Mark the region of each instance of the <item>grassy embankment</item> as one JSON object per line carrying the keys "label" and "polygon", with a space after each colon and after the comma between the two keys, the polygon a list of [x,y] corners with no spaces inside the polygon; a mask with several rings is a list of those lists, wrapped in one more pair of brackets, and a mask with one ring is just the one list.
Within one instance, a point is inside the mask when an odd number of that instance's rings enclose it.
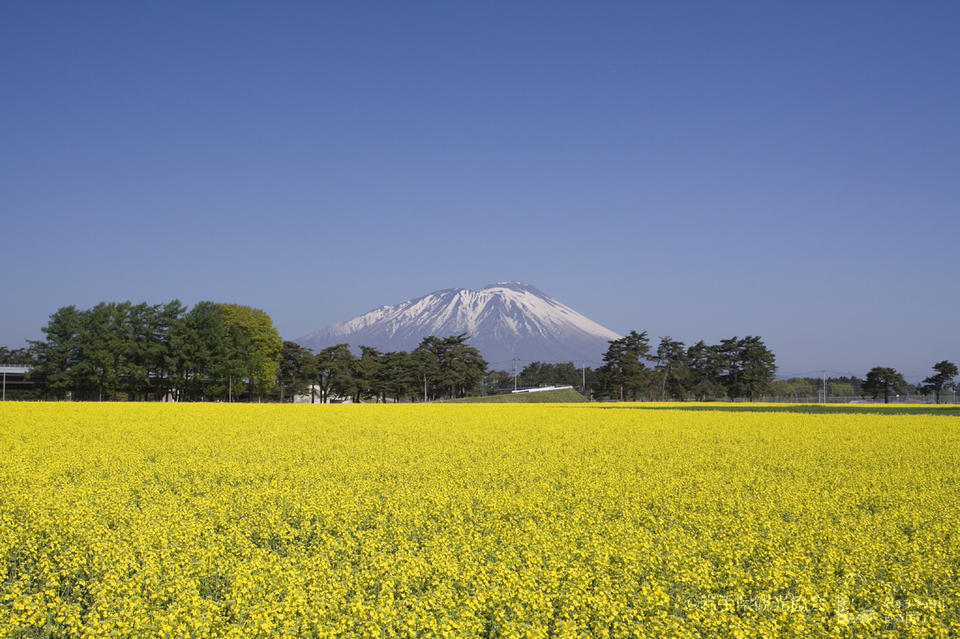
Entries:
{"label": "grassy embankment", "polygon": [[471,397],[448,400],[444,402],[465,403],[563,403],[584,402],[589,401],[582,395],[574,389],[560,389],[562,390],[544,391],[529,393],[512,393],[479,397]]}

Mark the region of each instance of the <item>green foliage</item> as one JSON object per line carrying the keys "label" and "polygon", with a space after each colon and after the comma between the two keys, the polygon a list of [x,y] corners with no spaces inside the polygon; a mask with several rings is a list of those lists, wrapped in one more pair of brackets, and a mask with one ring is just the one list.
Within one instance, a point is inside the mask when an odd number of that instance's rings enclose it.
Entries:
{"label": "green foliage", "polygon": [[178,322],[170,328],[170,342],[174,360],[173,374],[177,400],[227,399],[232,393],[232,375],[237,374],[235,363],[236,358],[232,350],[222,308],[216,303],[205,301],[197,304]]}
{"label": "green foliage", "polygon": [[269,315],[262,310],[235,304],[219,304],[228,331],[232,357],[231,366],[240,378],[247,381],[253,393],[261,397],[271,389],[275,383],[278,371],[283,342]]}
{"label": "green foliage", "polygon": [[[860,396],[863,380],[856,377],[841,376],[837,377],[818,378],[810,377],[794,377],[786,380],[795,390],[794,396],[800,399],[820,397],[825,382],[828,396],[835,397],[853,397]],[[771,389],[771,393],[778,396],[786,396]]]}
{"label": "green foliage", "polygon": [[353,375],[353,367],[355,358],[350,351],[348,344],[340,344],[323,349],[316,356],[315,363],[317,387],[320,391],[320,401],[324,403],[328,402],[334,397],[342,397],[353,396],[356,385]]}
{"label": "green foliage", "polygon": [[32,365],[36,362],[29,349],[26,348],[12,349],[0,346],[0,365],[17,366],[27,366]]}
{"label": "green foliage", "polygon": [[850,397],[858,394],[856,389],[852,383],[839,381],[834,381],[828,380],[828,392],[831,396],[842,397]]}
{"label": "green foliage", "polygon": [[632,331],[627,336],[609,342],[610,346],[603,357],[604,364],[599,370],[599,392],[601,396],[621,400],[629,399],[636,401],[640,398],[640,394],[649,379],[648,372],[644,362],[648,355],[650,347],[646,331],[639,333]]}
{"label": "green foliage", "polygon": [[889,392],[900,393],[904,392],[906,384],[902,375],[892,368],[886,367],[874,367],[867,375],[862,389],[868,394],[876,398],[882,395],[884,399],[884,403],[889,403]]}
{"label": "green foliage", "polygon": [[[345,343],[328,348],[315,355],[293,342],[283,342],[267,313],[244,305],[201,302],[188,311],[176,299],[165,305],[102,303],[87,311],[65,306],[51,316],[42,341],[32,343],[27,358],[34,362],[31,377],[47,397],[82,399],[172,399],[192,401],[260,398],[268,394],[283,401],[310,390],[312,401],[349,397],[352,401],[457,398],[514,386],[513,376],[504,370],[487,373],[487,364],[465,335],[425,338],[413,352],[382,352],[364,345],[358,358]],[[594,371],[567,363],[532,362],[519,373],[520,386],[570,385],[581,389],[583,395],[609,399],[710,400],[727,397],[756,399],[773,390],[779,395],[806,393],[812,386],[793,381],[772,386],[776,358],[759,337],[731,338],[710,346],[701,341],[686,349],[682,342],[663,336],[653,353],[646,332],[635,332],[610,342],[602,367]],[[949,361],[938,378],[944,389],[952,379]],[[25,357],[3,348],[0,358]]]}
{"label": "green foliage", "polygon": [[59,309],[51,315],[47,326],[41,329],[46,336],[45,340],[31,342],[31,350],[37,362],[30,376],[40,387],[42,392],[55,399],[64,399],[76,386],[74,378],[71,372],[74,366],[78,362],[79,354],[76,342],[77,334],[80,329],[81,312],[73,305]]}
{"label": "green foliage", "polygon": [[316,367],[316,359],[310,350],[290,341],[284,341],[282,345],[277,378],[277,383],[279,391],[279,401],[283,402],[287,397],[292,401],[297,394],[302,394],[308,390],[315,380],[317,372]]}
{"label": "green foliage", "polygon": [[411,363],[411,357],[407,352],[387,352],[381,356],[378,383],[381,401],[391,396],[398,403],[404,395],[415,396],[417,388],[415,376]]}
{"label": "green foliage", "polygon": [[436,398],[464,396],[478,388],[486,372],[486,363],[476,349],[467,345],[465,334],[446,338],[426,337],[412,354],[400,351],[383,353],[372,347],[361,346],[361,356],[357,357],[351,352],[348,344],[341,344],[324,349],[316,357],[316,387],[320,392],[320,401],[328,402],[338,398],[349,398],[355,402],[374,399],[380,403],[389,399],[399,402],[404,397],[427,400]]}
{"label": "green foliage", "polygon": [[716,346],[708,345],[702,340],[687,348],[688,383],[687,389],[693,398],[701,402],[725,397],[726,391],[720,381],[722,368]]}
{"label": "green foliage", "polygon": [[481,384],[482,393],[485,395],[490,395],[505,389],[513,389],[515,385],[514,375],[509,372],[501,370],[495,370],[493,371],[488,371],[484,377]]}
{"label": "green foliage", "polygon": [[818,385],[815,382],[817,381],[810,378],[795,378],[797,377],[786,380],[793,389],[795,394],[800,397],[809,397],[817,394]]}
{"label": "green foliage", "polygon": [[716,351],[722,371],[719,378],[730,398],[748,398],[755,401],[768,391],[769,384],[773,381],[776,369],[774,354],[765,345],[759,337],[747,336],[741,339],[734,337],[730,339],[722,340]]}
{"label": "green foliage", "polygon": [[112,303],[100,303],[89,311],[81,315],[80,329],[77,334],[75,341],[79,354],[77,365],[73,368],[74,378],[78,387],[100,400],[105,397],[114,398],[119,387],[121,375],[130,372],[123,357],[124,343],[122,335],[123,309]]}
{"label": "green foliage", "polygon": [[[569,385],[578,388],[582,388],[586,370],[578,367],[572,362],[564,363],[554,363],[532,362],[521,370],[519,374],[519,386],[524,387],[532,387],[558,385]],[[512,376],[507,386],[513,387]]]}
{"label": "green foliage", "polygon": [[464,397],[478,387],[486,372],[487,364],[476,349],[465,344],[468,338],[465,334],[443,338],[432,336],[423,339],[418,347],[413,352],[410,359],[413,375],[422,386],[424,401],[434,398]]}
{"label": "green foliage", "polygon": [[669,398],[684,401],[687,395],[687,386],[690,376],[689,362],[682,342],[673,340],[669,337],[662,337],[657,349],[654,369],[660,378],[658,398],[663,401]]}
{"label": "green foliage", "polygon": [[85,311],[72,306],[57,309],[44,329],[46,340],[31,343],[31,354],[35,361],[31,377],[45,397],[96,400],[129,399],[162,399],[169,396],[179,400],[224,399],[241,394],[244,385],[249,385],[252,394],[261,394],[273,388],[276,382],[282,343],[268,315],[262,311],[243,306],[200,302],[188,311],[177,299],[162,305],[103,302]]}
{"label": "green foliage", "polygon": [[380,399],[383,385],[385,381],[382,375],[382,353],[373,347],[361,346],[361,358],[353,360],[353,376],[355,381],[354,396],[354,402],[359,402],[362,395],[372,395]]}
{"label": "green foliage", "polygon": [[[8,376],[4,385],[3,397],[9,400],[20,400],[18,401],[41,399],[42,395],[38,391],[34,381],[27,376],[25,378],[25,383]],[[36,362],[31,350],[27,348],[19,348],[11,349],[0,345],[0,366],[15,366],[35,368]]]}
{"label": "green foliage", "polygon": [[31,353],[35,361],[31,377],[44,396],[61,399],[68,396],[74,399],[142,399],[163,397],[168,391],[172,361],[168,339],[171,327],[184,311],[179,301],[174,300],[165,305],[121,303],[101,303],[88,310],[78,310],[75,306],[63,307],[51,316],[48,325],[42,329],[46,336],[46,340],[31,342]]}
{"label": "green foliage", "polygon": [[795,387],[788,381],[784,380],[775,380],[769,384],[769,391],[774,397],[785,398],[796,398],[798,394]]}
{"label": "green foliage", "polygon": [[[774,355],[759,337],[732,338],[723,340],[718,345],[708,345],[701,340],[685,350],[684,343],[662,336],[655,353],[651,354],[646,332],[632,331],[627,337],[610,341],[610,347],[604,357],[604,365],[597,371],[596,394],[602,398],[637,401],[642,398],[660,400],[685,400],[689,398],[704,401],[727,397],[756,399],[769,392],[776,368]],[[645,360],[654,364],[652,370],[646,367]]]}
{"label": "green foliage", "polygon": [[929,392],[934,392],[936,404],[939,404],[942,391],[946,388],[950,388],[954,377],[958,376],[958,369],[957,365],[944,359],[933,366],[937,373],[924,379],[922,388]]}

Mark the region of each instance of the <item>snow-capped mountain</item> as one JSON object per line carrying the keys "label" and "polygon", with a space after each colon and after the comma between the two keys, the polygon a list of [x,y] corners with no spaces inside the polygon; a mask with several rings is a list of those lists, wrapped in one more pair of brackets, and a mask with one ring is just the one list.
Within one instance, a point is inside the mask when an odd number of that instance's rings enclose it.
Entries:
{"label": "snow-capped mountain", "polygon": [[597,362],[607,349],[609,340],[618,339],[619,335],[544,294],[532,286],[515,282],[502,282],[478,290],[448,289],[439,291],[393,306],[383,306],[351,320],[331,326],[300,338],[297,343],[317,351],[336,344],[347,343],[356,348],[364,344],[383,351],[414,350],[426,336],[443,337],[465,333],[470,337],[469,344],[477,348],[493,368],[508,368],[513,357],[528,361],[561,362],[584,360]]}

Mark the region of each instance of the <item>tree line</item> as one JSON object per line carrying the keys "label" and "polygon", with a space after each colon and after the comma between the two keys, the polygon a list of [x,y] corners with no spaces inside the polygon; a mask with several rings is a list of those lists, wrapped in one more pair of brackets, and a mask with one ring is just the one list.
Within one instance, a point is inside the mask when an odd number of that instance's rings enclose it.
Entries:
{"label": "tree line", "polygon": [[383,352],[364,346],[356,357],[345,343],[314,353],[296,344],[283,341],[267,312],[247,306],[202,301],[189,309],[177,300],[159,305],[103,302],[87,310],[68,305],[57,310],[42,329],[45,339],[29,342],[29,349],[0,349],[0,363],[30,365],[29,379],[34,383],[33,397],[63,400],[292,401],[296,394],[309,393],[313,401],[349,398],[359,402],[362,398],[425,400],[465,396],[477,391],[488,366],[476,349],[468,345],[466,335],[425,338],[414,352]]}
{"label": "tree line", "polygon": [[944,393],[957,389],[954,379],[958,374],[957,365],[947,360],[942,360],[932,366],[934,373],[916,384],[907,383],[902,374],[890,367],[877,366],[868,371],[864,378],[853,376],[821,377],[795,377],[783,380],[776,380],[771,385],[771,394],[783,398],[804,399],[825,394],[829,397],[871,397],[875,399],[883,398],[884,402],[888,404],[891,394],[926,395],[933,395],[935,403],[940,403]]}
{"label": "tree line", "polygon": [[[874,367],[867,374],[862,386],[862,391],[877,399],[882,396],[885,403],[889,403],[889,397],[891,393],[901,394],[907,392],[909,388],[902,375],[894,369],[889,367]],[[922,394],[934,394],[936,404],[940,404],[942,392],[954,388],[953,380],[958,374],[958,367],[951,362],[944,360],[932,366],[937,373],[924,379],[915,389]]]}
{"label": "tree line", "polygon": [[273,388],[278,368],[278,359],[282,342],[268,315],[261,310],[234,304],[221,304],[205,301],[188,310],[177,300],[158,305],[103,302],[88,310],[69,306],[58,309],[43,329],[45,340],[31,342],[29,350],[33,360],[30,376],[41,396],[54,399],[99,400],[111,399],[191,401],[229,399],[235,397],[261,398]]}
{"label": "tree line", "polygon": [[[594,400],[647,400],[704,401],[745,398],[755,400],[765,396],[806,397],[818,393],[824,380],[813,378],[775,379],[775,355],[758,336],[732,337],[711,345],[701,340],[691,346],[664,336],[654,347],[646,332],[634,331],[611,342],[597,369],[566,363],[531,362],[516,375],[500,370],[488,371],[487,363],[464,335],[424,338],[415,350],[383,352],[363,345],[356,355],[346,343],[332,346],[315,353],[291,341],[283,341],[266,312],[246,306],[202,301],[189,309],[176,300],[161,305],[103,302],[89,309],[64,306],[51,315],[42,339],[23,349],[0,348],[0,364],[29,365],[34,397],[77,400],[288,401],[307,394],[311,401],[422,401],[503,392],[517,386],[570,385]],[[933,393],[938,404],[942,393],[955,388],[956,365],[945,360],[934,365],[935,374],[912,387],[891,367],[874,367],[864,378],[844,377],[827,379],[829,395],[884,397],[903,392]]]}
{"label": "tree line", "polygon": [[661,338],[655,350],[646,332],[631,331],[626,337],[610,341],[600,368],[577,367],[572,363],[554,363],[534,362],[524,367],[516,377],[505,371],[492,371],[484,381],[487,393],[501,388],[559,385],[573,386],[592,399],[629,401],[649,400],[704,401],[731,398],[758,398],[768,393],[776,371],[774,355],[758,336],[732,337],[710,346],[702,340],[688,347],[681,342],[668,337]]}
{"label": "tree line", "polygon": [[957,365],[945,360],[932,365],[935,373],[918,384],[907,384],[900,373],[890,367],[875,367],[862,378],[847,376],[822,378],[796,377],[785,380],[775,380],[775,356],[758,337],[730,338],[712,346],[700,341],[689,347],[669,337],[663,337],[654,351],[645,332],[633,333],[611,343],[600,368],[577,367],[572,363],[531,362],[515,376],[506,371],[496,370],[489,372],[482,385],[486,394],[509,388],[560,385],[573,386],[593,399],[607,399],[697,401],[771,397],[804,400],[818,396],[825,385],[828,396],[883,398],[887,403],[892,393],[934,395],[934,402],[940,403],[942,394],[958,387],[953,381],[958,374]]}
{"label": "tree line", "polygon": [[279,401],[291,399],[296,395],[309,394],[311,402],[327,402],[333,399],[349,398],[356,403],[366,398],[378,401],[424,401],[467,396],[477,393],[487,370],[487,364],[477,349],[467,344],[468,336],[462,334],[443,338],[428,336],[411,352],[400,351],[382,352],[372,347],[362,346],[360,356],[355,356],[346,343],[326,348],[315,354],[294,342],[283,342],[278,381]]}
{"label": "tree line", "polygon": [[632,331],[623,338],[612,340],[600,366],[595,373],[591,390],[594,398],[632,401],[647,400],[705,401],[727,398],[744,398],[757,399],[767,392],[776,372],[774,353],[757,336],[733,337],[710,346],[702,340],[688,347],[682,342],[669,337],[662,337],[654,349],[646,332]]}

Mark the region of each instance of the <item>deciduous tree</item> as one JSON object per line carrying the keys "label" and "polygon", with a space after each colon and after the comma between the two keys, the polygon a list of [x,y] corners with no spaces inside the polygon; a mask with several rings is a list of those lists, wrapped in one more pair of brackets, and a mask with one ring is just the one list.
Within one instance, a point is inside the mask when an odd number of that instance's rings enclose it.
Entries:
{"label": "deciduous tree", "polygon": [[253,393],[261,397],[275,384],[282,347],[282,340],[269,315],[262,310],[235,304],[220,304],[236,358],[235,363],[241,376],[247,380]]}

